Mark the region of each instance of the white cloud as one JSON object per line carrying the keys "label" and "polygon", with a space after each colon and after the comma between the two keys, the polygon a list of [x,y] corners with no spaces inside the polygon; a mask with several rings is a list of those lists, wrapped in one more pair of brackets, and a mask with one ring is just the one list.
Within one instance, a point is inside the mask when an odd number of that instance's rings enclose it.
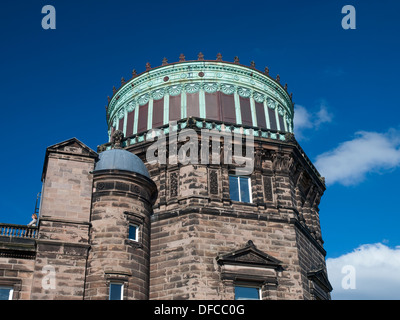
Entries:
{"label": "white cloud", "polygon": [[311,115],[307,110],[307,109],[302,106],[298,105],[296,105],[294,111],[294,119],[295,129],[299,129],[310,128],[312,127],[311,119]]}
{"label": "white cloud", "polygon": [[384,134],[380,133],[361,131],[356,133],[354,139],[342,143],[335,149],[324,153],[316,157],[315,165],[321,175],[325,177],[327,184],[339,183],[347,186],[356,184],[362,181],[369,172],[381,172],[385,170],[393,169],[400,165],[400,133],[394,130]]}
{"label": "white cloud", "polygon": [[325,103],[321,103],[320,107],[318,111],[314,113],[309,112],[306,108],[300,105],[295,105],[294,116],[294,132],[298,140],[304,139],[305,135],[304,131],[308,129],[313,129],[318,130],[321,125],[325,123],[328,123],[332,121],[333,115],[327,111],[328,109]]}
{"label": "white cloud", "polygon": [[400,245],[392,249],[381,243],[362,245],[350,253],[341,256],[337,258],[330,258],[326,260],[329,280],[333,288],[332,295],[332,299],[349,300],[367,300],[400,299]]}
{"label": "white cloud", "polygon": [[332,121],[333,116],[332,114],[328,112],[327,108],[323,103],[320,107],[320,109],[316,114],[315,124],[317,128],[322,124],[324,123],[328,123]]}

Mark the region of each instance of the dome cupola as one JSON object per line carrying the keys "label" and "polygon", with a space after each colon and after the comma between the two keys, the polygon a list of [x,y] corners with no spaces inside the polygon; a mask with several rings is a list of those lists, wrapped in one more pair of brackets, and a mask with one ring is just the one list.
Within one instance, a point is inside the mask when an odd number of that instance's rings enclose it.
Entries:
{"label": "dome cupola", "polygon": [[187,61],[184,55],[179,56],[179,62],[169,63],[165,57],[161,66],[153,68],[147,62],[145,71],[138,75],[134,69],[131,79],[126,81],[122,78],[119,90],[114,87],[113,94],[106,108],[107,114],[108,131],[110,139],[116,130],[121,130],[126,138],[132,138],[132,144],[150,129],[166,127],[170,122],[188,118],[203,119],[219,124],[230,125],[265,131],[274,134],[293,133],[293,109],[292,94],[287,93],[287,85],[281,86],[279,74],[273,79],[269,74],[268,67],[263,71],[256,70],[254,61],[248,66],[240,64],[236,56],[233,62],[222,61],[222,56],[218,54],[216,60],[205,60],[201,52],[196,60]]}

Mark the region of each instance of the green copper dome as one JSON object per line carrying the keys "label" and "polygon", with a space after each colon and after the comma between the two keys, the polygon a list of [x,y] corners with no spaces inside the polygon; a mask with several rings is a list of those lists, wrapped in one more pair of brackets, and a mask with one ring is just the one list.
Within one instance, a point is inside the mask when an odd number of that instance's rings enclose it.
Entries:
{"label": "green copper dome", "polygon": [[221,55],[217,55],[217,60],[204,60],[203,56],[199,53],[199,60],[186,61],[182,54],[178,63],[168,63],[164,58],[162,66],[153,68],[146,63],[146,71],[137,76],[135,70],[131,79],[126,81],[122,78],[122,85],[117,91],[114,87],[114,93],[107,107],[107,117],[109,137],[116,130],[121,130],[127,138],[142,134],[153,128],[159,128],[167,125],[172,121],[176,121],[190,117],[204,119],[221,123],[249,128],[260,129],[281,133],[293,132],[293,101],[287,91],[287,86],[281,86],[279,76],[273,80],[268,73],[268,68],[263,72],[256,70],[253,62],[250,67],[239,64],[237,57],[233,63],[222,61]]}

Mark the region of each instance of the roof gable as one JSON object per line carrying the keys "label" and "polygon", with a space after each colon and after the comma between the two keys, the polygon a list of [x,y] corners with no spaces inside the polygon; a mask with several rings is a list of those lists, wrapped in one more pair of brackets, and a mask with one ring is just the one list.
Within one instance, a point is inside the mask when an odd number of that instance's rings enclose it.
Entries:
{"label": "roof gable", "polygon": [[319,268],[314,270],[309,271],[307,274],[308,278],[317,284],[322,288],[323,288],[325,292],[331,292],[333,289],[328,279],[325,269],[322,267]]}
{"label": "roof gable", "polygon": [[50,146],[46,149],[46,153],[50,152],[63,153],[75,154],[85,156],[89,156],[96,157],[99,155],[89,147],[77,139],[76,138],[72,138],[65,141]]}
{"label": "roof gable", "polygon": [[43,182],[46,175],[47,166],[50,153],[61,154],[96,159],[98,158],[98,154],[89,147],[77,139],[76,138],[72,138],[56,144],[51,146],[47,147],[45,157],[42,174],[42,180]]}
{"label": "roof gable", "polygon": [[253,242],[249,240],[244,248],[222,255],[219,255],[216,260],[220,265],[227,264],[235,265],[256,266],[261,267],[272,268],[276,269],[281,268],[281,261],[257,249]]}

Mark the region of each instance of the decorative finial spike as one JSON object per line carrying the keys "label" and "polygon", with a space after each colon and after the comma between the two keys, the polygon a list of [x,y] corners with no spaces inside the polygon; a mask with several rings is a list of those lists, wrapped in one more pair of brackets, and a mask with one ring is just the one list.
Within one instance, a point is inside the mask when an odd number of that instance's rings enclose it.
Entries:
{"label": "decorative finial spike", "polygon": [[168,64],[168,61],[166,57],[164,57],[162,61],[162,66],[164,66]]}
{"label": "decorative finial spike", "polygon": [[117,91],[115,86],[113,86],[113,94],[117,93],[115,92]]}
{"label": "decorative finial spike", "polygon": [[151,68],[151,66],[149,62],[147,62],[145,66],[146,67],[146,71],[149,71]]}
{"label": "decorative finial spike", "polygon": [[236,56],[234,58],[234,63],[239,64],[239,58],[240,57]]}
{"label": "decorative finial spike", "polygon": [[287,92],[288,87],[287,83],[286,82],[284,88]]}
{"label": "decorative finial spike", "polygon": [[121,80],[121,85],[124,85],[126,83],[124,77],[122,77]]}
{"label": "decorative finial spike", "polygon": [[265,67],[264,72],[266,75],[269,75],[269,68],[267,67]]}
{"label": "decorative finial spike", "polygon": [[198,60],[201,61],[205,60],[204,59],[204,54],[201,52],[199,52],[198,56]]}
{"label": "decorative finial spike", "polygon": [[255,246],[252,240],[248,240],[247,244],[245,245],[249,247],[250,246],[254,246],[255,248]]}
{"label": "decorative finial spike", "polygon": [[279,73],[276,77],[276,80],[279,84],[280,82],[280,77]]}
{"label": "decorative finial spike", "polygon": [[250,67],[254,69],[255,69],[255,62],[253,61],[250,62]]}
{"label": "decorative finial spike", "polygon": [[216,60],[218,61],[222,61],[222,57],[221,53],[218,53],[217,56]]}
{"label": "decorative finial spike", "polygon": [[108,95],[107,97],[108,101],[109,104],[111,100],[111,99]]}
{"label": "decorative finial spike", "polygon": [[290,93],[290,98],[292,101],[293,94],[294,93]]}
{"label": "decorative finial spike", "polygon": [[183,62],[186,61],[185,58],[185,56],[182,52],[179,57],[179,62]]}
{"label": "decorative finial spike", "polygon": [[136,69],[133,69],[132,72],[132,77],[136,77],[137,76],[137,72]]}

